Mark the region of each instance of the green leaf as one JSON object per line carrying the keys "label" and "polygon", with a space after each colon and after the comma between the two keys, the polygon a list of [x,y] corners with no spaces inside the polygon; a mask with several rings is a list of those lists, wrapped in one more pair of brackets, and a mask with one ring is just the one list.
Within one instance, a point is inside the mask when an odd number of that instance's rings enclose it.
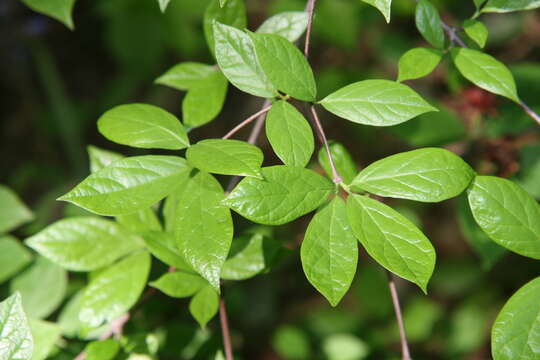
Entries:
{"label": "green leaf", "polygon": [[335,197],[330,203],[320,209],[310,222],[301,246],[301,259],[304,272],[308,280],[319,292],[325,296],[332,306],[336,306],[349,289],[355,274],[358,260],[358,246],[347,219],[347,212],[345,204],[341,198]]}
{"label": "green leaf", "polygon": [[170,0],[158,0],[159,5],[161,12],[165,12],[167,7],[168,7]]}
{"label": "green leaf", "polygon": [[247,26],[246,8],[244,0],[229,0],[225,3],[220,4],[217,0],[211,0],[205,12],[203,22],[205,39],[212,54],[214,54],[215,43],[213,29],[214,21],[240,29],[245,29]]}
{"label": "green leaf", "polygon": [[531,196],[520,187],[509,180],[488,176],[477,176],[468,192],[469,203],[475,220],[485,233],[494,241],[500,245],[518,254],[540,260],[540,206]]}
{"label": "green leaf", "polygon": [[80,305],[80,301],[84,291],[80,290],[71,297],[68,301],[62,308],[57,320],[58,325],[62,328],[62,334],[67,337],[73,338],[78,336],[81,329],[81,325],[79,319]]}
{"label": "green leaf", "polygon": [[189,309],[191,313],[196,320],[202,328],[205,328],[207,323],[217,314],[219,306],[219,299],[218,295],[214,289],[210,286],[206,286],[195,295],[191,300],[189,305]]}
{"label": "green leaf", "polygon": [[307,60],[297,47],[283,37],[278,35],[272,34],[248,33],[252,40],[254,45],[258,60],[263,70],[270,81],[277,89],[297,99],[307,101],[315,101],[317,92],[314,76],[311,68]]}
{"label": "green leaf", "polygon": [[154,256],[166,264],[180,270],[187,271],[193,271],[177,248],[175,238],[171,233],[165,232],[151,231],[143,234],[143,238],[148,249]]}
{"label": "green leaf", "polygon": [[21,0],[24,4],[34,11],[38,12],[51,17],[59,21],[71,30],[73,30],[74,26],[72,18],[72,13],[74,5],[76,0],[50,0],[46,1],[42,0]]}
{"label": "green leaf", "polygon": [[[358,172],[356,165],[350,154],[344,146],[340,143],[331,141],[329,145],[333,161],[337,171],[342,178],[345,184],[349,184],[354,179]],[[328,177],[332,177],[333,176],[327,152],[324,146],[319,150],[318,157],[318,161],[325,171]]]}
{"label": "green leaf", "polygon": [[322,346],[328,360],[362,360],[367,358],[369,354],[369,348],[367,344],[356,336],[351,334],[341,334],[333,334],[325,338]]}
{"label": "green leaf", "polygon": [[399,82],[407,80],[417,79],[428,75],[437,67],[441,60],[443,55],[441,51],[436,49],[418,47],[420,48],[414,48],[406,52],[399,60],[399,65],[398,63],[399,71],[398,80]]}
{"label": "green leaf", "polygon": [[186,131],[178,119],[172,114],[158,107],[151,105],[139,103],[121,105],[113,108],[100,117],[97,124],[100,133],[113,142],[138,148],[179,150],[189,146],[189,142]]}
{"label": "green leaf", "polygon": [[492,329],[491,345],[493,358],[495,360],[529,360],[538,359],[540,355],[540,350],[538,346],[540,342],[540,276],[526,284],[513,295],[504,306],[496,319]]}
{"label": "green leaf", "polygon": [[324,202],[334,188],[331,182],[314,172],[300,167],[284,166],[273,166],[262,168],[264,180],[249,178],[243,179],[223,202],[245,218],[258,223],[270,225],[279,225],[287,223],[314,210]]}
{"label": "green leaf", "polygon": [[91,145],[87,147],[87,151],[89,156],[90,167],[90,171],[93,173],[98,171],[107,166],[113,162],[122,158],[124,156],[118,153],[102,149]]}
{"label": "green leaf", "polygon": [[354,234],[362,244],[368,253],[372,257],[383,267],[401,277],[417,284],[423,291],[427,293],[427,285],[434,269],[436,255],[433,246],[423,233],[406,218],[385,204],[367,197],[353,194],[348,199],[347,205],[348,219]]}
{"label": "green leaf", "polygon": [[314,139],[311,127],[302,114],[292,105],[285,101],[281,100],[272,105],[266,119],[266,134],[274,152],[286,165],[305,167],[309,162],[314,150]]}
{"label": "green leaf", "polygon": [[272,341],[272,345],[274,349],[281,358],[293,360],[310,359],[310,344],[308,335],[298,328],[286,325],[279,327],[273,336]]}
{"label": "green leaf", "polygon": [[175,206],[173,227],[178,249],[188,263],[219,292],[219,280],[222,267],[229,251],[233,235],[233,224],[230,211],[220,203],[224,197],[223,189],[217,180],[210,174],[200,171],[194,171],[189,178],[182,184],[174,195]]}
{"label": "green leaf", "polygon": [[179,182],[188,174],[189,168],[185,160],[179,157],[158,155],[147,155],[145,156],[131,157],[119,160],[89,176],[68,193],[57,199],[70,202],[89,211],[102,215],[119,215],[132,213],[151,206],[172,192]]}
{"label": "green leaf", "polygon": [[243,141],[226,139],[207,139],[199,142],[188,149],[186,153],[186,157],[190,165],[207,172],[225,175],[234,175],[247,176],[261,178],[261,173],[260,168],[263,161],[263,152],[256,146]]}
{"label": "green leaf", "polygon": [[219,0],[220,7],[224,7],[226,4],[228,0]]}
{"label": "green leaf", "polygon": [[143,246],[142,240],[138,237],[112,221],[96,217],[73,217],[58,221],[26,240],[26,244],[51,261],[71,271],[92,271],[111,264],[121,257]]}
{"label": "green leaf", "polygon": [[214,73],[203,80],[196,86],[190,89],[183,101],[182,106],[183,120],[186,126],[195,127],[201,126],[213,120],[221,111],[226,97],[228,84],[227,80],[219,70],[216,68]]}
{"label": "green leaf", "polygon": [[462,75],[467,79],[479,87],[485,90],[508,98],[516,102],[520,102],[517,92],[516,85],[512,74],[505,65],[489,55],[473,49],[459,48],[461,49],[453,49],[451,53],[454,63]]}
{"label": "green leaf", "polygon": [[338,116],[357,123],[376,126],[392,126],[409,120],[424,113],[437,110],[419,96],[416,92],[406,85],[391,81],[385,80],[365,80],[348,85],[336,91],[319,102],[325,109]]}
{"label": "green leaf", "polygon": [[19,241],[11,236],[8,235],[4,236],[0,236],[0,284],[9,279],[20,271],[32,261],[32,255],[25,247],[21,245]]}
{"label": "green leaf", "polygon": [[271,98],[276,96],[277,92],[273,84],[269,81],[258,62],[253,44],[250,38],[247,34],[240,30],[215,21],[214,28],[215,46],[216,58],[219,66],[223,73],[231,83],[239,89],[252,95],[267,98]]}
{"label": "green leaf", "polygon": [[3,204],[0,208],[0,234],[8,232],[34,219],[34,215],[11,189],[0,184],[0,204]]}
{"label": "green leaf", "polygon": [[532,10],[540,7],[540,0],[489,0],[486,5],[482,8],[482,12],[486,13],[491,12],[503,13],[508,12],[528,10]]}
{"label": "green leaf", "polygon": [[86,347],[85,351],[86,355],[85,360],[113,360],[116,356],[120,349],[120,344],[116,340],[112,339],[108,339],[106,340],[96,341],[89,343]]}
{"label": "green leaf", "polygon": [[162,75],[155,80],[155,83],[167,86],[179,90],[186,91],[198,86],[200,82],[205,80],[208,77],[214,74],[216,70],[215,66],[196,62],[183,62],[174,66],[168,70]]}
{"label": "green leaf", "polygon": [[419,0],[416,9],[416,16],[415,14],[416,25],[419,31],[426,40],[435,47],[439,48],[443,48],[445,44],[445,36],[441,20],[438,12],[434,5],[428,0]]}
{"label": "green leaf", "polygon": [[55,345],[60,338],[61,334],[61,328],[57,324],[50,322],[34,319],[30,319],[30,326],[34,345],[34,349],[31,360],[42,360],[46,359],[53,349]]}
{"label": "green leaf", "polygon": [[466,34],[481,48],[485,46],[488,36],[488,30],[486,26],[481,22],[476,20],[469,19],[464,21],[463,28]]}
{"label": "green leaf", "polygon": [[263,22],[256,32],[259,33],[274,34],[282,36],[291,42],[297,41],[306,30],[309,16],[307,12],[293,11],[288,12],[284,12],[274,15]]}
{"label": "green leaf", "polygon": [[379,10],[385,18],[386,22],[389,23],[390,21],[391,10],[391,6],[392,0],[361,0],[364,2],[373,6]]}
{"label": "green leaf", "polygon": [[439,202],[457,196],[465,190],[474,178],[475,174],[471,167],[455,154],[447,150],[438,148],[424,148],[392,155],[373,163],[361,171],[351,184],[351,189],[355,191],[366,191],[381,196],[407,199],[424,202]]}
{"label": "green leaf", "polygon": [[30,360],[33,352],[33,341],[29,325],[21,303],[21,296],[18,292],[11,296],[0,303],[0,359],[4,360]]}
{"label": "green leaf", "polygon": [[34,264],[12,280],[10,284],[10,293],[20,292],[22,299],[23,306],[27,315],[31,318],[45,318],[55,311],[62,302],[66,293],[67,285],[67,274],[65,270],[43,257],[38,257]]}
{"label": "green leaf", "polygon": [[169,296],[179,298],[190,297],[196,293],[208,284],[208,282],[198,275],[179,271],[174,272],[170,272],[163,275],[155,281],[150,283],[150,286],[158,289]]}
{"label": "green leaf", "polygon": [[152,208],[148,208],[131,214],[121,215],[116,217],[117,222],[127,229],[137,234],[141,234],[148,231],[161,231],[162,227],[160,222],[155,212]]}
{"label": "green leaf", "polygon": [[146,252],[138,252],[107,268],[98,274],[89,284],[85,289],[81,299],[79,318],[82,324],[90,328],[94,328],[111,321],[122,315],[134,305],[145,287],[149,272],[151,263],[149,254]]}

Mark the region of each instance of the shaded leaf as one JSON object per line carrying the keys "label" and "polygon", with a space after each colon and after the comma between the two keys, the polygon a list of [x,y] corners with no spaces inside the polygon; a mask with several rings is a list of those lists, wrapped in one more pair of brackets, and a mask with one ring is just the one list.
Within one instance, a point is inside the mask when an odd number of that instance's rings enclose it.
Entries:
{"label": "shaded leaf", "polygon": [[209,283],[198,275],[179,271],[175,272],[170,272],[163,275],[157,280],[150,283],[150,286],[158,289],[169,296],[179,298],[190,297],[207,285]]}
{"label": "shaded leaf", "polygon": [[14,237],[7,235],[5,236],[0,236],[0,284],[12,277],[20,271],[32,261],[32,254]]}
{"label": "shaded leaf", "polygon": [[90,168],[90,172],[94,173],[98,171],[107,166],[113,162],[122,158],[124,156],[115,152],[99,148],[95,146],[90,145],[86,148],[89,156]]}
{"label": "shaded leaf", "polygon": [[391,7],[392,0],[361,0],[364,2],[373,6],[379,10],[383,15],[384,16],[387,23],[390,23]]}
{"label": "shaded leaf", "polygon": [[214,288],[210,286],[206,286],[195,295],[191,300],[189,305],[189,309],[194,318],[195,318],[202,328],[205,328],[207,323],[217,314],[219,306],[219,297]]}
{"label": "shaded leaf", "polygon": [[201,126],[213,120],[221,111],[226,97],[228,84],[227,80],[220,71],[216,69],[213,74],[200,81],[197,86],[191,88],[185,97],[182,104],[183,121],[186,126],[195,127]]}
{"label": "shaded leaf", "polygon": [[143,238],[146,245],[151,254],[168,265],[180,270],[193,272],[193,269],[187,263],[180,251],[176,246],[176,241],[174,237],[171,233],[165,232],[151,231],[143,234]]}
{"label": "shaded leaf", "polygon": [[162,75],[155,80],[155,83],[167,86],[179,90],[186,91],[198,86],[202,80],[203,81],[216,72],[215,66],[196,62],[183,62],[174,66],[168,70]]}
{"label": "shaded leaf", "polygon": [[426,40],[435,47],[439,48],[443,48],[445,43],[445,37],[443,28],[439,14],[434,5],[428,0],[419,0],[416,9],[416,16],[415,14],[416,25],[419,31]]}
{"label": "shaded leaf", "polygon": [[74,5],[76,0],[55,0],[51,1],[35,0],[21,0],[26,6],[35,11],[51,17],[59,21],[71,30],[73,30],[74,26],[72,17],[72,13]]}
{"label": "shaded leaf", "polygon": [[214,41],[213,25],[215,21],[227,25],[240,29],[245,29],[247,25],[246,8],[244,0],[229,0],[224,3],[219,4],[218,0],[211,0],[205,12],[203,20],[204,32],[207,44],[212,54],[214,54],[215,40]]}
{"label": "shaded leaf", "polygon": [[155,212],[152,208],[148,208],[134,213],[124,215],[120,215],[116,217],[117,222],[121,225],[128,230],[137,234],[141,234],[148,231],[161,231],[162,227],[160,222]]}
{"label": "shaded leaf", "polygon": [[10,231],[29,221],[33,220],[34,216],[30,210],[26,206],[12,190],[6,186],[0,185],[0,204],[3,204],[0,208],[0,234]]}

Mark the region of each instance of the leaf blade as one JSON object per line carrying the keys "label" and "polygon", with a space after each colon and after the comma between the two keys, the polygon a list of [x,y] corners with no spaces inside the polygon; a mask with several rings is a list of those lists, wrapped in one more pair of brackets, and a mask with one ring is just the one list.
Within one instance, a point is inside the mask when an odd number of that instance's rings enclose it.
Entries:
{"label": "leaf blade", "polygon": [[28,321],[22,307],[21,298],[20,293],[15,293],[0,303],[0,337],[2,346],[0,348],[0,358],[8,360],[13,359],[30,360],[33,352],[33,341]]}

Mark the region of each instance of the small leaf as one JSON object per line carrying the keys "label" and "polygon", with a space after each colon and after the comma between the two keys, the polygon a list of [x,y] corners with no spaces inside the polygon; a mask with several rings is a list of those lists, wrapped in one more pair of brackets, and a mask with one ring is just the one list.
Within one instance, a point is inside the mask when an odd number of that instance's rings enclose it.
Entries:
{"label": "small leaf", "polygon": [[203,80],[196,86],[190,89],[183,101],[182,106],[183,120],[186,126],[195,127],[201,126],[213,120],[221,112],[226,97],[228,85],[227,80],[220,71],[216,69],[214,73]]}
{"label": "small leaf", "polygon": [[271,166],[262,169],[264,180],[249,178],[243,179],[223,202],[245,218],[258,223],[270,225],[279,225],[287,223],[314,210],[324,202],[334,187],[331,182],[314,172],[300,167],[282,166]]}
{"label": "small leaf", "polygon": [[143,238],[148,249],[154,256],[166,264],[180,270],[184,271],[193,272],[193,270],[188,264],[176,246],[176,242],[174,236],[167,232],[155,231],[152,231],[144,233]]}
{"label": "small leaf", "polygon": [[489,55],[473,49],[459,48],[461,49],[453,49],[451,53],[454,63],[462,75],[467,79],[479,87],[485,90],[508,98],[516,102],[520,101],[518,96],[515,82],[512,74],[505,65]]}
{"label": "small leaf", "polygon": [[90,171],[93,173],[98,171],[107,166],[113,162],[122,158],[124,156],[118,153],[102,149],[91,145],[87,147],[87,151],[89,156],[90,167]]}
{"label": "small leaf", "polygon": [[71,271],[91,271],[111,264],[119,258],[141,247],[143,242],[139,237],[127,231],[122,227],[111,221],[96,217],[73,217],[58,221],[26,240],[26,244],[51,261]]}
{"label": "small leaf", "polygon": [[376,126],[390,126],[402,123],[424,113],[437,110],[420,97],[416,92],[406,85],[391,81],[385,80],[366,80],[351,84],[340,89],[320,101],[320,103],[325,109],[338,116],[351,121],[362,124]]}
{"label": "small leaf", "polygon": [[152,105],[135,103],[136,104],[120,105],[106,112],[98,121],[98,128],[100,133],[113,142],[138,148],[179,150],[189,146],[189,141],[185,129],[177,118],[172,114],[158,107]]}
{"label": "small leaf", "polygon": [[[337,171],[342,178],[345,184],[349,184],[356,176],[358,172],[356,165],[350,154],[344,146],[340,143],[331,141],[329,145],[333,161]],[[319,163],[325,171],[328,177],[333,177],[332,171],[326,150],[323,145],[319,151],[318,158]]]}
{"label": "small leaf", "polygon": [[195,295],[191,300],[189,305],[189,309],[194,318],[195,318],[202,328],[205,328],[207,323],[217,314],[219,306],[219,299],[218,295],[214,289],[210,286],[206,286]]}
{"label": "small leaf", "polygon": [[474,178],[475,174],[471,167],[458,156],[447,150],[436,148],[425,148],[393,155],[375,162],[361,171],[351,184],[351,188],[356,191],[366,191],[381,196],[407,199],[425,202],[439,202],[457,196],[465,190]]}
{"label": "small leaf", "polygon": [[137,234],[141,234],[148,231],[162,231],[162,227],[160,222],[155,212],[152,208],[148,208],[134,213],[124,215],[120,215],[116,217],[117,222],[125,228],[130,231]]}
{"label": "small leaf", "polygon": [[415,14],[416,25],[419,31],[426,40],[435,47],[439,48],[443,48],[445,43],[445,36],[441,20],[438,12],[434,5],[428,0],[419,0],[416,9],[416,16]]}
{"label": "small leaf", "polygon": [[186,155],[188,162],[193,166],[201,170],[212,173],[226,175],[234,175],[247,176],[261,178],[260,168],[263,161],[263,153],[259,148],[244,141],[226,139],[207,139],[199,142],[188,149]]}
{"label": "small leaf", "polygon": [[438,50],[429,48],[423,48],[415,48],[408,51],[399,59],[399,71],[398,80],[399,82],[407,80],[417,79],[428,75],[435,69],[442,59],[442,52]]}
{"label": "small leaf", "polygon": [[224,7],[226,4],[228,0],[219,0],[220,6],[220,7]]}
{"label": "small leaf", "polygon": [[491,12],[503,13],[508,12],[528,10],[532,10],[540,7],[540,0],[489,0],[486,5],[482,8],[482,12],[486,13]]}
{"label": "small leaf", "polygon": [[305,57],[296,46],[281,36],[272,34],[248,33],[252,39],[259,62],[266,75],[272,84],[279,90],[297,99],[307,101],[315,101],[317,91],[314,76],[311,68]]}
{"label": "small leaf", "polygon": [[21,294],[15,293],[0,303],[0,359],[5,360],[30,360],[33,352],[33,341],[29,325],[21,303]]}
{"label": "small leaf", "polygon": [[4,236],[0,236],[0,284],[9,279],[20,271],[31,262],[32,258],[31,254],[18,240],[11,236],[8,235]]}
{"label": "small leaf", "polygon": [[384,16],[387,23],[390,23],[391,7],[392,0],[361,0],[364,2],[373,6],[379,10],[383,15]]}
{"label": "small leaf", "polygon": [[94,328],[111,321],[122,315],[134,305],[145,287],[149,272],[151,263],[149,253],[142,251],[130,256],[100,272],[89,284],[85,289],[81,299],[79,318],[82,324],[90,328]]}
{"label": "small leaf", "polygon": [[380,265],[399,276],[415,283],[425,292],[427,292],[427,285],[434,269],[436,255],[433,246],[423,233],[406,218],[391,208],[384,204],[364,196],[352,195],[348,197],[347,207],[348,219],[354,234],[358,239],[371,257],[375,259]]}
{"label": "small leaf", "polygon": [[301,259],[304,272],[310,283],[321,293],[325,296],[332,306],[336,306],[349,289],[355,274],[358,260],[358,246],[347,219],[347,212],[345,204],[341,198],[335,197],[331,202],[319,210],[310,222],[301,246]]}
{"label": "small leaf", "polygon": [[189,173],[189,168],[185,160],[179,157],[158,155],[147,155],[145,156],[131,157],[119,160],[89,176],[68,193],[57,199],[70,202],[89,211],[102,215],[119,215],[132,213],[151,206],[172,192],[177,184]]}
{"label": "small leaf", "polygon": [[86,355],[85,360],[113,360],[116,356],[120,349],[120,344],[116,340],[112,339],[108,339],[106,340],[96,341],[89,343],[86,347],[85,351]]}
{"label": "small leaf", "polygon": [[34,319],[30,319],[30,326],[34,345],[34,349],[31,360],[45,360],[54,348],[55,345],[60,338],[61,334],[61,328],[57,324],[50,322]]}
{"label": "small leaf", "polygon": [[170,272],[163,275],[157,280],[150,283],[150,286],[158,289],[169,296],[179,298],[190,297],[207,285],[209,283],[198,275],[177,271],[175,272]]}
{"label": "small leaf", "polygon": [[465,32],[473,41],[477,43],[480,48],[482,48],[485,46],[488,36],[488,30],[486,26],[481,22],[476,20],[469,19],[463,22],[463,27]]}
{"label": "small leaf", "polygon": [[540,352],[538,345],[540,341],[540,276],[526,284],[513,295],[504,306],[496,319],[492,329],[491,345],[493,358],[495,360],[529,360],[538,359]]}
{"label": "small leaf", "polygon": [[540,260],[540,206],[530,195],[517,185],[506,179],[488,176],[477,176],[470,188],[468,194],[469,203],[475,220],[485,233],[494,241],[500,245],[518,254]]}
{"label": "small leaf", "polygon": [[266,121],[266,134],[274,152],[286,165],[305,167],[309,162],[314,150],[314,142],[313,133],[310,125],[301,113],[292,105],[282,100],[274,103],[267,116]]}
{"label": "small leaf", "polygon": [[224,3],[219,4],[218,0],[211,0],[205,12],[203,22],[205,38],[211,53],[214,54],[215,40],[214,41],[213,25],[215,21],[227,25],[240,29],[245,29],[247,26],[246,8],[244,0],[229,0]]}
{"label": "small leaf", "polygon": [[306,30],[309,16],[307,12],[292,12],[285,12],[279,13],[265,20],[261,26],[257,29],[256,33],[274,34],[282,36],[291,42],[297,41]]}
{"label": "small leaf", "polygon": [[8,232],[34,219],[34,215],[11,189],[0,184],[0,204],[3,204],[0,208],[0,234]]}
{"label": "small leaf", "polygon": [[196,62],[185,62],[175,65],[155,80],[155,83],[167,86],[179,90],[187,91],[199,85],[199,83],[215,73],[215,66]]}
{"label": "small leaf", "polygon": [[38,12],[51,17],[59,21],[71,30],[73,30],[74,26],[72,18],[72,13],[74,5],[76,0],[57,0],[53,1],[35,0],[21,0],[24,4],[34,11]]}
{"label": "small leaf", "polygon": [[162,13],[164,13],[169,4],[170,0],[158,0],[159,6]]}

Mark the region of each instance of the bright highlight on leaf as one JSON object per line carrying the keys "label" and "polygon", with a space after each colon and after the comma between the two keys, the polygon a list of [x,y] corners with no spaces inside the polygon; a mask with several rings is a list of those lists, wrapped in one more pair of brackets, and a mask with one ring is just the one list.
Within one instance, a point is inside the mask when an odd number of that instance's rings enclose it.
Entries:
{"label": "bright highlight on leaf", "polygon": [[517,11],[532,10],[540,7],[540,0],[489,0],[486,5],[482,8],[482,12],[494,12],[501,13]]}
{"label": "bright highlight on leaf", "polygon": [[417,79],[429,75],[439,64],[442,58],[442,52],[436,49],[428,48],[413,48],[405,53],[399,60],[399,71],[398,80],[399,82],[407,80]]}
{"label": "bright highlight on leaf", "polygon": [[294,12],[285,12],[274,15],[263,22],[256,32],[260,33],[280,35],[293,43],[299,39],[306,30],[309,16],[307,12]]}
{"label": "bright highlight on leaf", "polygon": [[33,340],[28,321],[22,307],[21,300],[21,294],[15,293],[0,303],[0,359],[11,360],[31,360],[33,351]]}
{"label": "bright highlight on leaf", "polygon": [[218,22],[222,24],[228,25],[238,29],[245,29],[247,26],[246,8],[244,0],[229,0],[225,1],[211,0],[205,12],[203,20],[203,28],[206,41],[211,53],[215,53],[214,49],[215,43],[213,26],[214,22]]}

